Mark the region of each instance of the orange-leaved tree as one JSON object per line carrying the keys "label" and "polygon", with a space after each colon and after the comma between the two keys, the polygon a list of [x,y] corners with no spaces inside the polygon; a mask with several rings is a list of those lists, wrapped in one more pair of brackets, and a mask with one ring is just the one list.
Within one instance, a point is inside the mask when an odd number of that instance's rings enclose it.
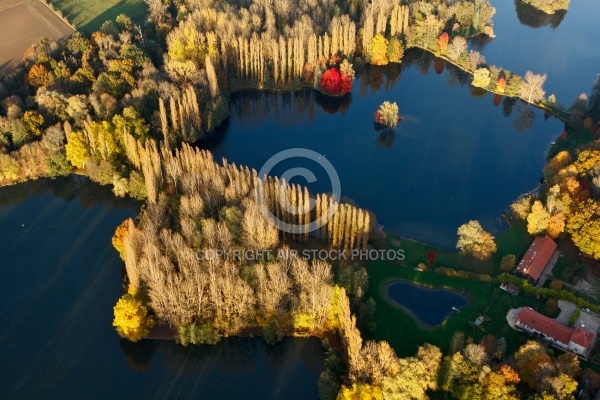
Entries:
{"label": "orange-leaved tree", "polygon": [[439,37],[438,42],[438,47],[441,53],[445,53],[448,45],[449,40],[449,36],[447,32],[443,32]]}

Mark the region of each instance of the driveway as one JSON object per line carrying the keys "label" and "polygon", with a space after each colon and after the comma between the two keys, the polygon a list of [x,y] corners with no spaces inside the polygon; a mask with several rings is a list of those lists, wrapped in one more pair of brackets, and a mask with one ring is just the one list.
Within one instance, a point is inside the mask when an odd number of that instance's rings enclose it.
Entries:
{"label": "driveway", "polygon": [[559,315],[556,318],[557,321],[561,323],[566,325],[574,311],[578,308],[577,307],[574,303],[568,301],[562,300],[558,300],[558,306],[561,310]]}
{"label": "driveway", "polygon": [[522,308],[523,307],[520,307],[516,309],[510,309],[506,315],[506,319],[509,325],[512,329],[519,330],[519,331],[521,330],[515,327],[517,317]]}
{"label": "driveway", "polygon": [[559,256],[563,253],[557,250],[552,255],[546,267],[543,271],[540,277],[536,286],[539,287],[543,287],[544,284],[548,278],[552,278],[553,277],[552,272],[552,270],[554,266],[558,260]]}

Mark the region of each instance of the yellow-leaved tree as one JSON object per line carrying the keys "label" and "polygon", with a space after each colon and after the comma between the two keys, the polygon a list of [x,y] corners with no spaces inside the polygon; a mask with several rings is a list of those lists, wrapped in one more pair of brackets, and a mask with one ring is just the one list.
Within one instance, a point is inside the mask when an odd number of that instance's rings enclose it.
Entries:
{"label": "yellow-leaved tree", "polygon": [[65,144],[66,156],[67,160],[74,166],[78,168],[83,168],[86,162],[91,156],[88,149],[86,140],[83,134],[78,132],[73,132],[70,136],[66,145]]}
{"label": "yellow-leaved tree", "polygon": [[129,292],[122,296],[114,307],[114,316],[113,325],[120,336],[129,340],[135,342],[147,336],[154,323],[153,319],[148,313],[148,309],[139,298],[137,298],[134,291],[130,290]]}
{"label": "yellow-leaved tree", "polygon": [[583,252],[594,257],[596,259],[600,259],[600,203],[592,200],[585,200],[574,213],[570,215],[567,224],[567,230],[571,235],[574,244]]}
{"label": "yellow-leaved tree", "polygon": [[26,111],[23,116],[23,123],[28,132],[32,134],[37,137],[41,136],[44,123],[44,117],[36,111]]}
{"label": "yellow-leaved tree", "polygon": [[370,63],[373,65],[387,65],[389,61],[387,53],[388,47],[388,41],[382,34],[376,34],[372,39],[372,45],[371,58]]}
{"label": "yellow-leaved tree", "polygon": [[533,235],[542,233],[546,231],[550,217],[544,206],[541,201],[537,200],[532,204],[531,212],[527,218],[527,229],[529,233]]}
{"label": "yellow-leaved tree", "polygon": [[490,257],[497,249],[493,236],[482,228],[479,222],[475,220],[472,220],[467,223],[460,226],[458,229],[457,233],[459,237],[456,247],[461,253],[471,255],[475,258],[480,260],[484,260]]}
{"label": "yellow-leaved tree", "polygon": [[383,395],[381,389],[378,387],[363,383],[355,383],[350,387],[346,386],[342,386],[342,388],[338,394],[337,400],[383,400]]}

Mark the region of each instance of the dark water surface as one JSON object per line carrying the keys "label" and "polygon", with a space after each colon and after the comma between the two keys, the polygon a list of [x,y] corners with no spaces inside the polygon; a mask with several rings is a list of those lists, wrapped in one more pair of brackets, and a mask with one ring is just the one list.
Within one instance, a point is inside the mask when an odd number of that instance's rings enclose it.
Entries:
{"label": "dark water surface", "polygon": [[431,328],[441,325],[453,312],[452,307],[459,309],[467,305],[468,301],[465,296],[457,292],[446,289],[434,289],[425,287],[411,282],[403,281],[398,281],[389,284],[386,288],[386,295],[395,303],[408,310],[419,324]]}
{"label": "dark water surface", "polygon": [[139,204],[115,199],[110,190],[77,177],[55,182],[42,180],[0,189],[0,322],[0,399],[105,399],[110,398],[247,399],[317,399],[317,379],[323,364],[323,352],[318,339],[288,339],[274,346],[266,346],[261,339],[227,339],[215,346],[182,347],[166,341],[146,341],[134,344],[120,339],[112,327],[112,308],[123,292],[122,264],[110,242],[116,227],[125,219],[137,215]]}
{"label": "dark water surface", "polygon": [[[211,150],[218,161],[221,157],[259,170],[268,159],[278,152],[295,147],[312,149],[331,162],[340,178],[342,194],[361,206],[374,212],[384,229],[442,247],[454,248],[458,226],[472,219],[478,219],[485,229],[497,235],[505,229],[499,216],[517,196],[534,188],[542,176],[542,170],[550,143],[563,131],[563,123],[552,117],[547,121],[539,110],[471,88],[469,76],[424,53],[411,51],[401,65],[369,68],[355,83],[351,98],[328,100],[310,90],[295,93],[243,92],[232,96],[231,117],[218,133],[201,145]],[[392,135],[374,130],[373,113],[384,100],[396,101],[404,118]],[[316,172],[317,183],[307,185],[312,192],[331,190],[330,182],[317,164],[295,158],[281,164],[275,174],[299,165]]]}
{"label": "dark water surface", "polygon": [[497,11],[493,18],[495,38],[486,42],[484,46],[478,48],[486,58],[487,62],[510,70],[522,76],[529,69],[537,73],[545,73],[549,75],[545,85],[546,95],[555,94],[559,102],[568,107],[582,93],[589,93],[600,69],[600,49],[598,45],[598,22],[600,18],[600,2],[596,0],[572,0],[566,13],[558,13],[548,15],[524,4],[513,0],[489,0]]}

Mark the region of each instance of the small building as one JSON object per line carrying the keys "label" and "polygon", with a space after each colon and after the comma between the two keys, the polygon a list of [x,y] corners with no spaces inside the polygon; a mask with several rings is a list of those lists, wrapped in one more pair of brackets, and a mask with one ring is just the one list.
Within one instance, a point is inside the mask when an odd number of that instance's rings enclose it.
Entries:
{"label": "small building", "polygon": [[537,237],[530,246],[516,268],[514,274],[517,276],[530,280],[533,284],[537,284],[539,279],[550,260],[558,245],[548,236]]}
{"label": "small building", "polygon": [[592,332],[580,326],[576,328],[571,336],[569,344],[569,351],[575,354],[580,354],[584,355],[587,354],[588,350],[591,346],[593,342],[594,336]]}
{"label": "small building", "polygon": [[554,346],[564,351],[567,351],[586,359],[591,352],[593,345],[594,334],[583,327],[571,328],[555,320],[545,316],[528,307],[524,307],[520,311],[515,322],[515,326],[523,330],[541,337]]}
{"label": "small building", "polygon": [[501,289],[513,295],[517,295],[520,293],[520,289],[517,285],[510,283],[502,283],[500,286]]}

